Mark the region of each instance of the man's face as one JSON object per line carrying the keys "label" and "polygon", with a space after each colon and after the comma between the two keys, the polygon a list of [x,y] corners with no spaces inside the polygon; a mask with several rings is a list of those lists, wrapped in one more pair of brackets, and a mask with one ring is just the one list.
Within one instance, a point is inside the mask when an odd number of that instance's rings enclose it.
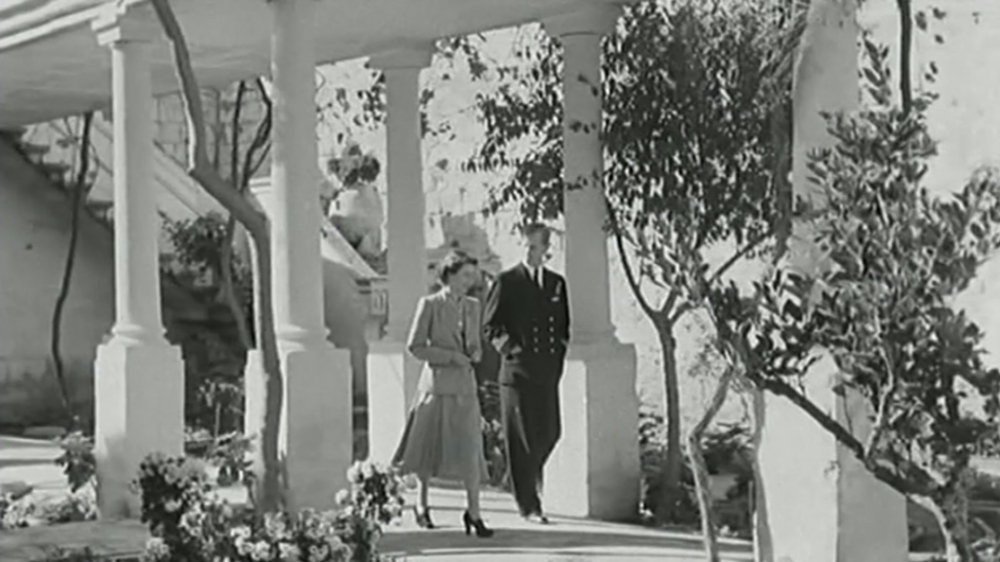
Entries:
{"label": "man's face", "polygon": [[536,267],[545,262],[549,258],[550,242],[550,236],[548,231],[543,230],[531,234],[526,237],[527,255],[526,259],[529,265]]}

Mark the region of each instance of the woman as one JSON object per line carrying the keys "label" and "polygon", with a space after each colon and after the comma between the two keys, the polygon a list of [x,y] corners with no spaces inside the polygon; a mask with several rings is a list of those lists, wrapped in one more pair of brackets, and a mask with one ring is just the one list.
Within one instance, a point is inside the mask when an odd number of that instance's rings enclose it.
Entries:
{"label": "woman", "polygon": [[468,507],[462,518],[467,535],[474,529],[478,537],[490,537],[493,533],[481,519],[479,496],[480,483],[487,474],[482,442],[480,410],[473,364],[481,359],[482,347],[480,334],[481,312],[479,301],[465,295],[477,281],[478,265],[475,259],[457,251],[449,253],[442,261],[439,268],[442,289],[433,294],[421,298],[407,342],[409,352],[425,363],[414,402],[410,409],[407,423],[393,461],[405,473],[415,473],[419,479],[419,504],[416,509],[417,523],[424,528],[434,528],[428,505],[428,486],[431,477],[463,481],[466,487]]}

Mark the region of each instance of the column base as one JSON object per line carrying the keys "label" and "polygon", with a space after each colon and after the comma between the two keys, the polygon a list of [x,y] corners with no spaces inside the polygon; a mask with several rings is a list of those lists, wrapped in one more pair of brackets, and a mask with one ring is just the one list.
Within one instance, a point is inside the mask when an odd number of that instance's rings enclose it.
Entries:
{"label": "column base", "polygon": [[115,336],[98,347],[95,363],[95,455],[97,463],[98,505],[101,516],[108,519],[136,518],[140,516],[140,496],[132,491],[131,484],[137,477],[140,463],[149,453],[158,452],[170,456],[182,456],[184,444],[184,367],[180,349],[164,341],[140,341]]}
{"label": "column base", "polygon": [[[846,562],[905,562],[908,558],[908,531],[905,499],[887,485],[875,479],[847,449],[839,444],[811,418],[785,398],[765,393],[765,416],[759,451],[763,526],[760,531],[769,535],[773,561]],[[868,414],[868,405],[862,397],[851,394],[842,399],[833,392],[832,383],[839,374],[832,358],[828,357],[816,364],[805,379],[809,398],[849,427],[853,427],[856,435],[864,439],[871,423]],[[845,420],[849,415],[852,422],[849,426]]]}
{"label": "column base", "polygon": [[638,443],[639,403],[635,387],[636,377],[636,356],[634,347],[609,338],[602,342],[570,345],[560,389],[561,397],[562,437],[545,467],[543,504],[547,512],[556,515],[616,521],[634,520],[638,516],[640,492],[640,468]]}
{"label": "column base", "polygon": [[[285,385],[279,442],[280,455],[284,455],[284,469],[288,507],[295,511],[308,508],[326,510],[336,508],[336,493],[347,486],[346,472],[353,460],[353,433],[350,352],[324,341],[306,344],[279,341],[279,353]],[[264,408],[264,374],[262,356],[259,350],[252,350],[248,355],[246,371],[245,434],[255,436],[255,448],[260,446]]]}
{"label": "column base", "polygon": [[369,459],[387,466],[394,454],[405,425],[407,411],[415,393],[422,366],[421,362],[407,353],[404,343],[391,340],[383,340],[369,343],[367,371],[368,399],[367,409],[369,448]]}

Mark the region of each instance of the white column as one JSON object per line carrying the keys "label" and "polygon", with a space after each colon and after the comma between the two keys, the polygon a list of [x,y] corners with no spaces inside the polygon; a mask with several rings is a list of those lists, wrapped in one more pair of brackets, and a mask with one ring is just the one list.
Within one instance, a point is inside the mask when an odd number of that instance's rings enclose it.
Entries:
{"label": "white column", "polygon": [[565,263],[567,277],[572,280],[570,305],[572,340],[578,343],[594,342],[613,337],[614,329],[611,320],[609,270],[609,257],[605,227],[607,215],[603,191],[603,155],[600,134],[602,118],[601,59],[601,42],[604,36],[613,30],[621,10],[616,4],[602,4],[558,20],[546,21],[545,28],[562,42],[564,62],[563,72],[564,106],[563,122],[564,166],[563,178],[568,188],[565,194]]}
{"label": "white column", "polygon": [[99,505],[103,517],[137,517],[137,497],[129,491],[129,484],[136,476],[139,463],[146,454],[156,451],[175,456],[183,452],[183,364],[180,352],[165,340],[160,308],[158,228],[153,176],[153,104],[149,47],[161,35],[155,19],[147,12],[112,7],[93,22],[99,43],[110,48],[112,58],[114,157],[114,227],[116,302],[116,319],[111,338],[98,348],[95,366],[95,446],[100,484]]}
{"label": "white column", "polygon": [[[320,242],[321,232],[315,106],[315,52],[316,0],[278,0],[269,2],[273,17],[271,45],[273,119],[271,184],[254,192],[271,221],[274,316],[285,384],[285,398],[281,444],[285,462],[288,503],[294,509],[328,509],[335,506],[335,493],[346,484],[345,472],[353,459],[351,376],[349,351],[338,349],[327,341]],[[262,372],[259,352],[252,353],[247,372],[247,430],[260,435]]]}
{"label": "white column", "polygon": [[426,217],[423,184],[423,159],[419,101],[421,70],[430,64],[433,51],[432,44],[405,49],[370,58],[369,65],[385,72],[387,98],[386,120],[387,152],[387,254],[389,303],[387,337],[370,345],[368,365],[368,409],[370,457],[374,460],[384,463],[390,460],[403,428],[406,409],[414,394],[421,365],[405,352],[404,343],[419,299],[428,289],[426,250],[424,227]]}
{"label": "white column", "polygon": [[275,319],[280,339],[287,341],[324,341],[327,333],[323,321],[323,309],[316,304],[322,302],[322,283],[320,253],[320,221],[318,152],[316,135],[315,68],[315,0],[278,0],[269,3],[274,17],[271,46],[272,62],[271,66],[273,106],[272,163],[271,175],[274,194],[274,208],[271,217],[274,254],[273,262]]}
{"label": "white column", "polygon": [[387,97],[386,120],[387,161],[386,168],[388,189],[387,198],[388,239],[387,260],[389,283],[389,316],[388,337],[395,341],[402,341],[406,338],[418,299],[426,293],[425,283],[427,268],[424,227],[426,218],[423,184],[423,159],[419,101],[421,70],[430,64],[432,47],[395,52],[371,59],[369,65],[384,71]]}
{"label": "white column", "polygon": [[[844,447],[787,399],[766,393],[762,435],[758,453],[764,510],[759,531],[770,534],[771,560],[807,560],[817,562],[902,562],[907,560],[908,543],[905,499],[875,478]],[[833,144],[819,111],[857,110],[860,100],[857,40],[859,35],[854,0],[819,0],[810,7],[809,25],[802,39],[794,85],[794,121],[793,176],[795,195],[812,199],[813,205],[824,205],[823,197],[808,180],[807,154],[814,149]],[[843,397],[833,389],[840,374],[835,362],[828,356],[814,366],[806,379],[806,392],[813,401],[864,441],[871,423],[867,401],[851,391]],[[812,242],[805,223],[796,223],[790,243],[790,264],[803,271],[814,271],[824,266],[825,258]]]}
{"label": "white column", "polygon": [[565,193],[565,265],[570,298],[571,342],[560,390],[562,402],[562,437],[546,466],[544,504],[547,511],[557,514],[615,520],[633,519],[638,513],[640,474],[638,446],[638,401],[635,387],[636,363],[634,346],[621,344],[615,336],[610,307],[609,257],[604,227],[607,215],[603,194],[603,160],[600,134],[602,114],[601,93],[601,39],[613,30],[622,9],[616,4],[598,4],[590,8],[542,22],[548,32],[559,39],[564,49],[564,180],[575,187]]}

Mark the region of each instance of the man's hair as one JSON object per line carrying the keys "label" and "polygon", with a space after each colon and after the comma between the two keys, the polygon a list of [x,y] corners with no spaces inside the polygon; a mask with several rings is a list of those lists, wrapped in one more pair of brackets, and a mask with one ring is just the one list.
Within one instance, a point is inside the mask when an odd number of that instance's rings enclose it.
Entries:
{"label": "man's hair", "polygon": [[551,236],[551,229],[546,224],[539,222],[533,222],[523,226],[522,231],[522,235],[525,239],[539,233],[543,233],[547,236]]}
{"label": "man's hair", "polygon": [[464,266],[469,265],[475,266],[478,265],[478,260],[471,256],[460,250],[452,250],[443,258],[439,265],[439,279],[442,284],[447,283],[451,277],[460,271]]}

